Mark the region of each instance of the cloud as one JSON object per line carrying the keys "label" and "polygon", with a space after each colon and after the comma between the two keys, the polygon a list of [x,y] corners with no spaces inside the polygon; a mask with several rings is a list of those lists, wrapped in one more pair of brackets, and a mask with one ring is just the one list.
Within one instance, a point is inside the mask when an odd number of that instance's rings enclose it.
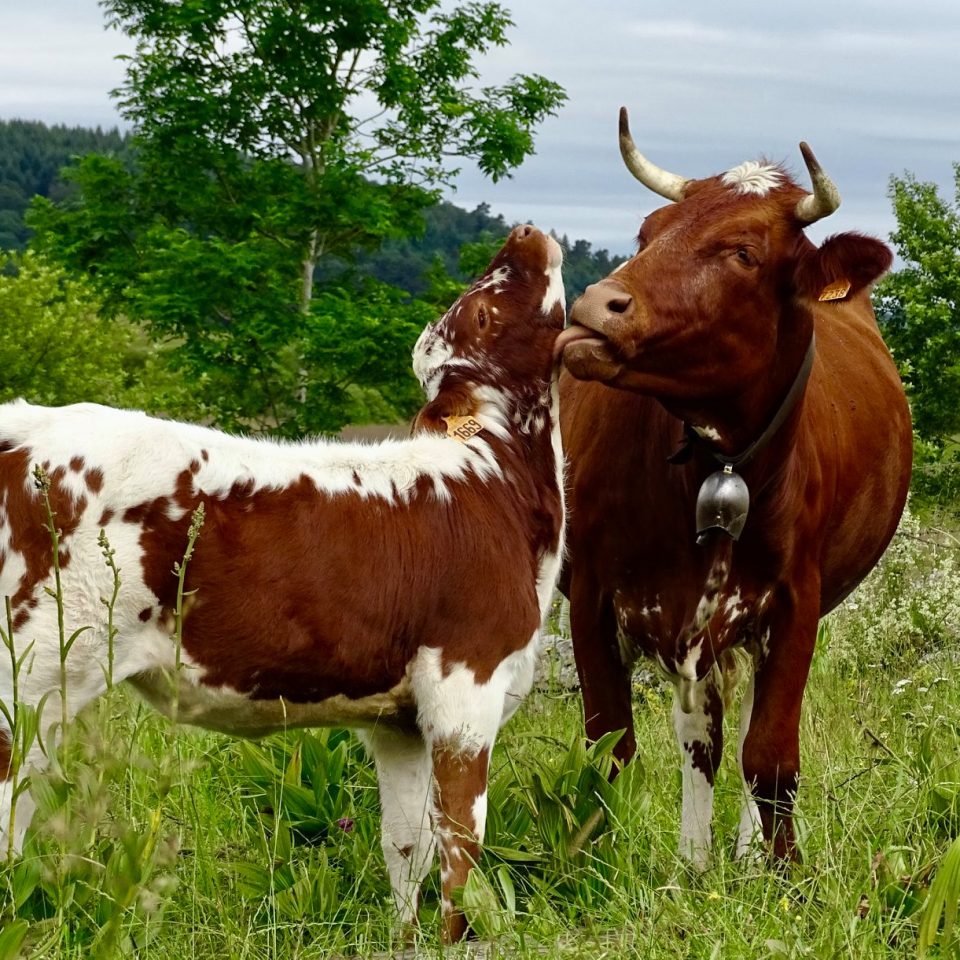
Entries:
{"label": "cloud", "polygon": [[[827,232],[859,228],[886,236],[895,225],[887,193],[889,176],[909,170],[953,196],[952,162],[960,160],[956,97],[960,84],[960,5],[936,0],[810,0],[801,7],[742,0],[687,2],[678,16],[663,5],[625,4],[618,0],[505,0],[515,22],[506,47],[494,49],[482,64],[477,86],[500,83],[519,72],[540,73],[563,84],[571,98],[558,117],[545,121],[537,134],[537,152],[508,180],[495,185],[465,167],[452,200],[468,207],[484,201],[510,220],[528,220],[619,253],[630,251],[641,216],[657,205],[622,168],[616,141],[617,108],[627,104],[638,145],[657,163],[688,176],[706,176],[762,155],[783,161],[804,176],[797,141],[807,139],[842,190],[844,205],[828,222]],[[31,5],[7,3],[0,35],[0,117],[22,116],[57,122],[110,125],[120,120],[107,94],[123,80],[123,66],[114,57],[132,50],[131,41],[116,30],[105,30],[102,9],[92,0],[35,0]]]}

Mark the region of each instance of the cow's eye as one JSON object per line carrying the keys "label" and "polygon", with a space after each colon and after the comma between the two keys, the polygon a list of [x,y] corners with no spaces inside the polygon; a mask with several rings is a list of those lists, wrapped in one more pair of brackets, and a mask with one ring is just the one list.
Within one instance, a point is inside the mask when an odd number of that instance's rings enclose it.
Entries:
{"label": "cow's eye", "polygon": [[756,264],[756,260],[751,251],[745,247],[738,247],[736,251],[736,257],[740,263],[746,266],[753,266]]}
{"label": "cow's eye", "polygon": [[485,310],[482,306],[477,310],[476,320],[478,329],[483,330],[487,326],[488,318]]}

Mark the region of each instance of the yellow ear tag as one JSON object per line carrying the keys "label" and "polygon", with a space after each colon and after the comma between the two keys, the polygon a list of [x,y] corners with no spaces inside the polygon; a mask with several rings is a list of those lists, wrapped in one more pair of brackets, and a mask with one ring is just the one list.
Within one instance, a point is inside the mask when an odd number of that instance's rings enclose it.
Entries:
{"label": "yellow ear tag", "polygon": [[818,298],[820,302],[828,301],[841,300],[846,297],[851,287],[851,282],[846,279],[840,279],[826,286],[821,292]]}
{"label": "yellow ear tag", "polygon": [[447,425],[447,435],[461,443],[465,442],[483,430],[483,426],[477,419],[472,416],[450,416],[441,418]]}

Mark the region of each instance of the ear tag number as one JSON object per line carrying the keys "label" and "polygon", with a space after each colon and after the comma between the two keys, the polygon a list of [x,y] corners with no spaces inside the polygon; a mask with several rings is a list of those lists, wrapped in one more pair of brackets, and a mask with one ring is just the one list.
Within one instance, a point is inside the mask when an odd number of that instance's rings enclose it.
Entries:
{"label": "ear tag number", "polygon": [[826,286],[821,292],[819,296],[819,302],[838,300],[842,300],[846,297],[851,287],[851,282],[845,278],[834,282]]}
{"label": "ear tag number", "polygon": [[461,443],[465,442],[483,430],[483,426],[477,419],[472,416],[450,416],[441,418],[447,425],[447,435]]}

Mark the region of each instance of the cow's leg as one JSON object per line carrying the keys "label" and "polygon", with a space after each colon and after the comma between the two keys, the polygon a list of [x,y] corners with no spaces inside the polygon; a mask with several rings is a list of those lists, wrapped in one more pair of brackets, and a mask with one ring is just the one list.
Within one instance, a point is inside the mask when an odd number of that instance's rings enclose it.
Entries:
{"label": "cow's leg", "polygon": [[[21,731],[9,731],[7,715],[0,714],[0,861],[21,852],[26,831],[32,820],[35,807],[28,784],[30,777],[46,770],[62,742],[64,709],[59,684],[59,663],[50,658],[42,660],[38,653],[31,662],[33,668],[31,672],[24,670],[19,678],[16,711],[13,704],[12,685],[7,677],[0,678],[0,697],[9,716],[19,725],[16,715],[25,705],[36,709],[38,728],[26,744],[20,743],[18,766],[14,768],[14,737],[21,739]],[[68,725],[80,710],[103,693],[106,686],[98,664],[81,665],[69,662],[66,706],[66,720]],[[9,655],[0,645],[4,657]]]}
{"label": "cow's leg", "polygon": [[377,770],[382,814],[381,841],[398,917],[410,934],[416,928],[420,886],[433,860],[435,841],[431,818],[431,762],[430,751],[422,737],[377,727],[363,736],[374,757]]}
{"label": "cow's leg", "polygon": [[[0,861],[6,860],[10,852],[19,853],[22,848],[23,836],[32,816],[33,808],[28,793],[21,792],[16,799],[16,809],[14,809],[14,790],[16,785],[13,767],[13,747],[12,736],[5,724],[5,720],[0,719]],[[11,824],[12,813],[16,815]]]}
{"label": "cow's leg", "polygon": [[751,669],[751,674],[743,694],[740,713],[738,756],[738,763],[741,771],[743,791],[736,854],[737,859],[746,856],[753,847],[754,841],[763,834],[759,811],[750,784],[743,773],[743,752],[744,744],[750,725],[754,694],[754,677]]}
{"label": "cow's leg", "polygon": [[444,940],[451,942],[465,935],[466,919],[453,907],[453,891],[464,884],[478,856],[486,819],[488,765],[499,726],[530,686],[538,642],[537,634],[523,647],[507,655],[488,676],[480,676],[464,662],[444,663],[441,649],[423,645],[408,670],[417,707],[419,724],[430,747],[433,772],[433,820],[440,847]]}
{"label": "cow's leg", "polygon": [[771,613],[769,639],[766,651],[760,655],[755,674],[753,708],[742,752],[743,775],[752,788],[757,804],[765,840],[774,858],[796,859],[795,838],[792,815],[800,768],[799,733],[802,700],[814,646],[818,618],[816,601],[793,605],[790,611],[780,610]]}
{"label": "cow's leg", "polygon": [[608,732],[621,729],[625,731],[614,750],[614,754],[623,764],[632,759],[636,749],[631,700],[631,666],[624,663],[617,637],[617,626],[612,603],[584,578],[574,575],[571,586],[570,620],[574,651],[581,689],[587,739],[595,741]]}
{"label": "cow's leg", "polygon": [[439,741],[433,745],[434,809],[440,849],[443,938],[446,943],[455,942],[463,937],[467,928],[465,916],[453,908],[453,892],[464,885],[471,869],[477,863],[484,833],[487,801],[487,780],[490,749],[484,748],[477,752],[462,749],[456,741]]}
{"label": "cow's leg", "polygon": [[706,678],[698,681],[680,680],[675,692],[673,710],[674,729],[681,755],[682,771],[682,805],[679,849],[681,856],[701,871],[709,865],[712,843],[711,825],[713,809],[714,778],[721,759],[723,707],[718,671],[713,668]]}
{"label": "cow's leg", "polygon": [[[4,764],[2,745],[0,743],[0,863],[8,858],[10,854],[17,855],[22,851],[25,834],[31,822],[35,809],[35,805],[29,788],[25,788],[30,770],[42,770],[45,762],[41,751],[37,750],[35,756],[29,756],[16,777],[8,764]],[[4,766],[8,768],[4,777]],[[0,731],[1,738],[6,731]]]}

